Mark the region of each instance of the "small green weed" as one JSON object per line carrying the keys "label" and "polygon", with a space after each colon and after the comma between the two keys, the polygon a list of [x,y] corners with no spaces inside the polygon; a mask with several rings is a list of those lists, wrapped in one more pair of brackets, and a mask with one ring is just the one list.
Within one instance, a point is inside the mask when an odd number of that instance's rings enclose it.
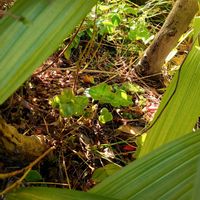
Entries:
{"label": "small green weed", "polygon": [[[86,90],[85,95],[79,96],[74,94],[71,88],[64,89],[61,93],[61,94],[56,96],[49,101],[53,108],[58,108],[62,117],[63,116],[64,117],[81,116],[85,114],[85,108],[89,106],[94,106],[89,104],[89,98],[92,98],[93,102],[95,99],[97,102],[98,100],[101,105],[105,104],[109,104],[113,107],[118,108],[122,106],[122,107],[126,107],[132,105],[133,105],[132,96],[128,95],[126,91],[122,88],[126,86],[126,84],[129,89],[132,87],[128,87],[127,83],[120,87],[115,84],[114,86],[109,85],[105,83],[101,83]],[[107,122],[111,121],[113,118],[112,114],[107,108],[103,107],[100,111],[100,114],[98,118],[101,123],[104,124]],[[140,87],[135,85],[129,85],[135,88],[135,93],[139,91],[140,90],[136,89]],[[132,94],[134,94],[133,90],[132,89]],[[92,108],[91,111],[92,113]]]}
{"label": "small green weed", "polygon": [[99,118],[98,118],[101,123],[104,124],[107,122],[111,121],[113,119],[112,112],[111,114],[107,108],[102,108],[100,112],[100,114]]}
{"label": "small green weed", "polygon": [[128,106],[133,104],[131,96],[127,95],[126,91],[119,88],[116,88],[116,91],[113,92],[112,89],[112,87],[105,83],[102,83],[98,85],[90,88],[89,91],[89,93],[94,100],[98,100],[101,104],[108,103],[112,105],[114,107],[124,106]]}
{"label": "small green weed", "polygon": [[75,96],[72,90],[73,89],[69,89],[71,88],[63,90],[61,94],[56,96],[52,99],[50,100],[50,104],[55,108],[59,108],[60,114],[64,117],[79,116],[83,114],[84,112],[85,107],[88,105],[88,98],[85,96]]}
{"label": "small green weed", "polygon": [[[77,48],[81,39],[89,41],[92,40],[98,43],[100,38],[104,38],[106,42],[110,42],[114,44],[124,45],[131,51],[135,51],[144,50],[146,44],[148,44],[153,38],[154,33],[156,28],[152,24],[150,19],[155,16],[158,11],[152,8],[152,4],[148,4],[144,6],[139,6],[129,1],[124,0],[120,1],[118,0],[116,1],[111,1],[107,2],[103,1],[99,1],[98,3],[88,15],[83,24],[81,29],[78,34],[74,37],[73,41],[68,48],[65,54],[66,59],[69,59],[71,54],[72,50]],[[159,13],[163,12],[161,10]]]}

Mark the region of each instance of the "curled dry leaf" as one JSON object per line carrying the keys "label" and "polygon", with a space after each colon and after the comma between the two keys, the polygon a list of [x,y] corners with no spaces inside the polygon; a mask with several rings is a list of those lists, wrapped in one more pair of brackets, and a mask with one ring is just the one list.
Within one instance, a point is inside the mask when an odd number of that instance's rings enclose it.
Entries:
{"label": "curled dry leaf", "polygon": [[128,125],[124,125],[120,126],[117,130],[118,131],[129,134],[136,136],[139,135],[142,129],[142,127],[135,127]]}

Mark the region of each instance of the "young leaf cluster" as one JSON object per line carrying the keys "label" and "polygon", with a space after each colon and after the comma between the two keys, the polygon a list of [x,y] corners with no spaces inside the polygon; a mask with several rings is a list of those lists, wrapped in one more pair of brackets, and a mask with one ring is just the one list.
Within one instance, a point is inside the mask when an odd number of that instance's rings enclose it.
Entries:
{"label": "young leaf cluster", "polygon": [[99,118],[98,118],[101,123],[104,124],[107,122],[111,121],[113,119],[112,112],[111,114],[107,108],[102,108],[100,112],[100,114]]}
{"label": "young leaf cluster", "polygon": [[50,100],[50,104],[55,108],[59,108],[60,114],[64,117],[79,116],[83,114],[84,110],[84,109],[88,104],[88,98],[85,96],[75,96],[71,88],[70,88],[62,91],[60,95],[55,96],[54,98]]}
{"label": "young leaf cluster", "polygon": [[102,83],[98,85],[90,88],[89,91],[89,93],[94,100],[98,100],[101,104],[108,103],[112,105],[114,107],[124,106],[128,106],[133,104],[131,96],[127,95],[126,91],[119,88],[114,92],[112,91],[112,87],[109,85],[105,83]]}

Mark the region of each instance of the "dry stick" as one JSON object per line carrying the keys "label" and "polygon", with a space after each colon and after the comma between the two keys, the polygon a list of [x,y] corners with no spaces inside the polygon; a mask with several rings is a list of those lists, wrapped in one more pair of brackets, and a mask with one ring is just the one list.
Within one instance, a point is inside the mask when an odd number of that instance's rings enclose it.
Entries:
{"label": "dry stick", "polygon": [[14,189],[19,186],[24,179],[30,171],[32,169],[28,169],[19,180],[18,180],[6,188],[6,189],[1,192],[0,193],[0,198],[3,194],[4,195]]}
{"label": "dry stick", "polygon": [[19,185],[20,185],[23,180],[27,175],[30,170],[31,170],[34,165],[35,165],[47,155],[53,150],[55,149],[55,146],[53,146],[48,149],[41,155],[35,160],[29,164],[29,165],[24,168],[23,169],[8,173],[2,174],[0,174],[0,178],[3,179],[14,176],[21,173],[25,171],[25,172],[21,178],[9,186],[4,190],[1,193],[0,191],[0,196],[4,195],[5,194],[15,188]]}
{"label": "dry stick", "polygon": [[80,73],[82,73],[90,64],[96,55],[98,50],[99,50],[99,47],[100,49],[102,38],[97,48],[92,55],[92,56],[89,62],[87,63],[86,64],[83,69],[80,70],[80,65],[78,65],[76,71],[76,75],[73,87],[73,91],[76,92],[76,85],[78,80],[79,74]]}
{"label": "dry stick", "polygon": [[52,62],[54,63],[52,63],[46,67],[42,70],[35,74],[36,75],[37,75],[45,71],[52,66],[58,61],[58,58],[60,58],[72,43],[75,37],[76,37],[82,26],[84,21],[86,20],[84,19],[79,26],[77,30],[73,36],[69,43],[61,52],[58,56],[55,61]]}
{"label": "dry stick", "polygon": [[84,50],[80,55],[78,59],[78,62],[76,64],[75,79],[74,80],[73,87],[73,91],[76,92],[76,87],[78,79],[78,77],[80,69],[81,62],[85,61],[85,59],[83,59],[83,56],[90,45],[91,40],[86,46]]}
{"label": "dry stick", "polygon": [[21,173],[25,171],[25,168],[11,172],[7,173],[1,173],[0,175],[0,179],[5,179],[16,175]]}
{"label": "dry stick", "polygon": [[[76,70],[75,79],[73,85],[73,90],[75,93],[77,88],[76,87],[77,84],[80,71],[80,66],[83,65],[81,64],[85,62],[87,57],[88,57],[90,51],[93,43],[94,41],[95,33],[96,35],[95,31],[94,31],[91,39],[86,46],[84,50],[80,55],[78,61],[76,65]],[[86,54],[84,58],[83,55],[85,54]],[[87,66],[90,64],[86,64]]]}
{"label": "dry stick", "polygon": [[99,44],[96,49],[92,55],[92,56],[90,60],[85,66],[84,68],[80,70],[80,73],[84,72],[82,71],[84,70],[88,67],[96,55],[101,46],[101,44],[102,38]]}
{"label": "dry stick", "polygon": [[[161,116],[165,110],[167,106],[167,104],[168,106],[170,102],[176,92],[180,81],[180,77],[182,69],[182,67],[184,64],[187,58],[187,56],[186,56],[183,61],[178,72],[176,84],[174,89],[171,95],[167,101],[163,108],[160,112],[157,117],[150,125],[145,128],[144,128],[140,134],[140,135],[150,130],[155,124]],[[197,36],[197,38],[196,37],[188,53],[188,55],[191,50],[193,46],[197,40],[197,39],[200,36]]]}
{"label": "dry stick", "polygon": [[163,74],[161,73],[155,73],[155,74],[143,76],[144,77],[138,77],[135,79],[133,79],[133,81],[142,80],[156,76]]}
{"label": "dry stick", "polygon": [[[115,75],[119,73],[115,72],[111,72],[107,71],[95,70],[83,69],[78,73],[84,73],[82,72],[91,73],[97,73],[108,74]],[[76,71],[76,69],[74,68],[60,68],[60,70],[72,71]],[[56,68],[51,68],[54,69],[56,70]]]}
{"label": "dry stick", "polygon": [[[105,74],[116,75],[120,74],[117,72],[112,72],[108,71],[94,70],[87,69],[83,69],[78,73],[84,73],[82,72],[91,73],[100,73]],[[141,80],[145,79],[159,75],[163,74],[161,73],[158,73],[154,74],[141,77],[138,77],[134,79],[131,80],[133,81]],[[70,68],[59,68],[60,70],[69,71],[75,71],[77,70],[73,67],[68,67]],[[52,70],[56,70],[58,68],[52,68]]]}
{"label": "dry stick", "polygon": [[[86,55],[85,56],[85,61],[86,59],[89,55],[91,51],[92,45],[94,45],[95,37],[97,33],[96,21],[97,19],[97,6],[96,4],[95,11],[95,16],[93,24],[93,33],[90,41],[88,46],[87,47]],[[81,58],[83,58],[83,54],[84,55],[83,53]]]}
{"label": "dry stick", "polygon": [[[95,11],[95,18],[93,24],[93,31],[91,39],[87,44],[84,50],[80,55],[77,64],[76,62],[76,67],[77,71],[76,69],[75,79],[73,85],[73,91],[76,92],[77,88],[76,88],[78,80],[80,68],[81,64],[85,62],[88,55],[89,55],[92,45],[93,44],[94,44],[95,37],[96,33],[96,27],[97,11],[97,6],[96,4]],[[85,57],[82,56],[85,55]]]}
{"label": "dry stick", "polygon": [[67,186],[69,185],[65,183],[61,183],[47,182],[26,182],[30,185],[39,185],[37,184],[42,185],[54,185],[57,186],[55,185],[60,186]]}
{"label": "dry stick", "polygon": [[[113,47],[115,48],[118,47],[122,50],[126,50],[128,49],[122,46],[120,45],[122,44],[115,44],[117,43],[114,44],[109,42],[109,41],[103,40],[102,42],[102,46]],[[81,40],[83,41],[81,42],[88,43],[88,41],[86,40]],[[99,42],[97,41],[95,41],[95,44],[99,44]],[[103,43],[103,41],[107,42],[105,43]]]}
{"label": "dry stick", "polygon": [[85,19],[83,20],[82,21],[77,30],[73,36],[69,43],[62,51],[58,56],[59,57],[61,57],[72,43],[79,32],[82,26],[84,21],[85,21]]}
{"label": "dry stick", "polygon": [[68,184],[70,191],[72,189],[71,186],[69,177],[67,172],[68,168],[67,169],[65,159],[64,154],[62,150],[61,154],[62,158],[62,164],[66,178],[67,186]]}
{"label": "dry stick", "polygon": [[134,81],[140,81],[140,83],[141,83],[147,88],[144,88],[148,91],[153,93],[154,95],[159,96],[160,96],[157,92],[152,90],[148,85],[149,84],[145,83],[146,82],[142,80],[149,78],[156,76],[155,77],[162,74],[163,73],[154,73],[156,74],[149,75],[142,77],[136,77],[138,78],[131,80]]}

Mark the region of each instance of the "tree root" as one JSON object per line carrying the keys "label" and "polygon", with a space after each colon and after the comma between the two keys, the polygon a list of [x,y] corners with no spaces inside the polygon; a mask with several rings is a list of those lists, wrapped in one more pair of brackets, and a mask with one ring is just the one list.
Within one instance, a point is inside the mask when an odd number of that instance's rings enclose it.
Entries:
{"label": "tree root", "polygon": [[32,161],[37,157],[41,155],[49,146],[48,144],[48,140],[43,136],[34,135],[32,136],[26,136],[19,133],[16,128],[11,125],[6,123],[1,117],[0,120],[0,162],[3,162],[4,164],[19,163],[20,165],[24,165],[28,162]]}

